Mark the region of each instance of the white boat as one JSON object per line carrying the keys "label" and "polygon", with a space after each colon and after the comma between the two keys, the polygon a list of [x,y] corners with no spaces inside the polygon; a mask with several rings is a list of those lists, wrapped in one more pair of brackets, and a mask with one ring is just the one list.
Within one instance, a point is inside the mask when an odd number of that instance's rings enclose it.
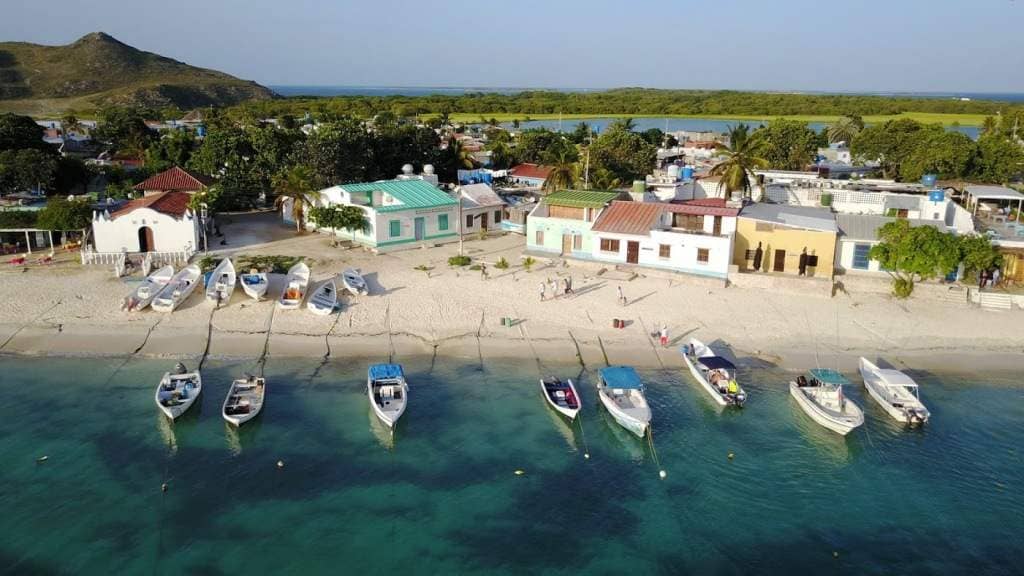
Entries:
{"label": "white boat", "polygon": [[291,267],[286,276],[285,285],[278,303],[278,307],[284,309],[295,309],[299,308],[305,296],[308,286],[310,274],[310,269],[306,264],[299,262]]}
{"label": "white boat", "polygon": [[308,309],[313,313],[319,315],[329,315],[334,311],[337,305],[337,290],[335,278],[331,278],[319,286],[316,290],[312,292],[307,302]]}
{"label": "white boat", "polygon": [[390,428],[393,428],[406,409],[408,394],[408,387],[402,367],[397,364],[378,364],[370,366],[368,370],[367,391],[370,403],[378,419]]}
{"label": "white boat", "polygon": [[634,369],[628,366],[617,366],[600,369],[599,373],[598,390],[600,400],[611,415],[621,426],[641,438],[645,436],[650,426],[651,412],[645,397],[643,384]]}
{"label": "white boat", "polygon": [[225,399],[222,409],[222,415],[225,421],[235,426],[239,426],[257,416],[260,412],[263,406],[265,395],[265,378],[250,375],[244,378],[234,380]]}
{"label": "white boat", "polygon": [[364,295],[368,294],[368,288],[364,278],[363,278],[358,269],[352,268],[347,268],[342,273],[342,281],[345,288],[353,295]]}
{"label": "white boat", "polygon": [[131,294],[125,298],[122,304],[122,310],[129,311],[139,311],[145,309],[157,295],[170,281],[174,274],[173,266],[167,265],[149,274]]}
{"label": "white boat", "polygon": [[239,278],[242,289],[248,296],[255,300],[260,300],[266,294],[269,284],[267,273],[259,272],[253,268],[249,273],[241,274]]}
{"label": "white boat", "polygon": [[683,346],[682,351],[685,360],[693,376],[720,406],[730,405],[742,407],[748,397],[736,380],[736,367],[730,362],[724,358],[715,354],[710,348],[698,340],[692,338],[689,344]]}
{"label": "white boat", "polygon": [[928,421],[930,413],[920,400],[919,393],[919,386],[908,376],[899,370],[891,369],[882,369],[861,356],[859,364],[859,369],[865,385],[871,397],[875,399],[884,410],[897,421],[909,424],[922,424]]}
{"label": "white boat", "polygon": [[186,267],[179,271],[154,299],[151,305],[153,309],[162,312],[172,312],[191,295],[198,283],[201,273],[200,267],[193,264]]}
{"label": "white boat", "polygon": [[804,412],[820,425],[844,436],[864,423],[864,419],[862,409],[843,394],[842,386],[850,383],[838,372],[826,369],[812,369],[809,374],[809,379],[802,375],[790,384],[790,392]]}
{"label": "white boat", "polygon": [[571,378],[563,381],[556,377],[552,376],[540,380],[541,391],[548,405],[561,414],[571,420],[575,419],[580,409],[580,400]]}
{"label": "white boat", "polygon": [[173,372],[168,372],[163,375],[155,394],[155,401],[160,410],[171,420],[175,420],[190,408],[202,391],[202,384],[200,372],[189,372],[183,364],[178,363]]}
{"label": "white boat", "polygon": [[226,303],[229,301],[235,289],[237,278],[235,268],[230,258],[224,258],[212,272],[206,287],[206,296],[208,300],[215,302],[220,301]]}

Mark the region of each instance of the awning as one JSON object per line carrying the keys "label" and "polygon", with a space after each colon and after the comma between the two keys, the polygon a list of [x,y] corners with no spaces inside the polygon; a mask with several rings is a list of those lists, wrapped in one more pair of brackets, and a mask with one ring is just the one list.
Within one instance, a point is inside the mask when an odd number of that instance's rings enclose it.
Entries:
{"label": "awning", "polygon": [[835,370],[818,368],[810,370],[810,374],[819,381],[826,384],[849,385],[850,383],[844,376]]}
{"label": "awning", "polygon": [[397,364],[377,364],[369,367],[368,373],[370,380],[390,380],[403,377],[403,371],[401,366]]}
{"label": "awning", "polygon": [[735,369],[735,365],[721,356],[708,356],[699,358],[696,360],[710,370],[720,369],[733,370]]}
{"label": "awning", "polygon": [[599,372],[601,379],[607,387],[617,389],[643,389],[643,384],[635,370],[629,366],[617,366],[601,369]]}

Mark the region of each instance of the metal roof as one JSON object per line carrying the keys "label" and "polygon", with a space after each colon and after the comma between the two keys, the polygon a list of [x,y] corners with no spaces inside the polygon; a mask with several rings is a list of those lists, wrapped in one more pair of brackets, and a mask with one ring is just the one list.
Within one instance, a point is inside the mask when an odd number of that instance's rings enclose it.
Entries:
{"label": "metal roof", "polygon": [[493,190],[488,184],[473,184],[463,185],[459,187],[461,194],[463,208],[474,208],[496,206],[502,206],[506,204]]}
{"label": "metal roof", "polygon": [[[878,230],[887,223],[897,220],[897,218],[877,215],[843,214],[836,214],[836,222],[840,233],[845,239],[874,241],[878,241]],[[940,221],[913,219],[906,219],[911,227],[924,226],[933,226],[941,231],[945,229],[944,223]]]}
{"label": "metal roof", "polygon": [[614,201],[608,208],[604,210],[592,226],[592,231],[609,233],[633,235],[647,235],[657,224],[661,215],[665,209],[665,205],[659,203],[649,202]]}
{"label": "metal roof", "polygon": [[544,202],[551,206],[558,206],[580,208],[600,208],[620,197],[620,192],[591,191],[571,190],[563,190],[550,194],[544,198]]}
{"label": "metal roof", "polygon": [[1024,194],[1012,189],[999,186],[970,185],[965,188],[966,192],[977,199],[1000,200],[1020,200],[1024,199]]}
{"label": "metal roof", "polygon": [[338,187],[350,193],[370,193],[379,191],[390,195],[402,204],[373,206],[377,212],[392,212],[405,210],[437,207],[457,204],[456,200],[435,186],[423,180],[392,180],[367,183],[342,184]]}
{"label": "metal roof", "polygon": [[892,209],[919,210],[922,197],[920,196],[911,196],[887,195],[884,199],[884,206],[886,210]]}
{"label": "metal roof", "polygon": [[740,211],[740,217],[795,228],[831,232],[837,232],[835,215],[827,208],[808,207],[779,204],[754,203],[746,206]]}
{"label": "metal roof", "polygon": [[735,217],[740,213],[739,208],[727,207],[725,199],[709,198],[704,199],[684,200],[674,200],[669,202],[666,209],[672,212],[685,214],[714,216]]}

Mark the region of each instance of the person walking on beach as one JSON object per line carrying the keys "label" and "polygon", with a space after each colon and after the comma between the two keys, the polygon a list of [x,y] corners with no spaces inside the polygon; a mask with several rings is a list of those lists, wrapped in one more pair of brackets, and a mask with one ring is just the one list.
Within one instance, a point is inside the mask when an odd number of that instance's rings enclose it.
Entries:
{"label": "person walking on beach", "polygon": [[553,299],[557,299],[558,291],[558,284],[557,279],[551,279],[550,282],[550,286]]}
{"label": "person walking on beach", "polygon": [[618,301],[621,306],[626,306],[627,300],[623,293],[621,285],[617,287],[617,295]]}
{"label": "person walking on beach", "polygon": [[545,301],[546,297],[546,283],[542,281],[540,284],[539,288],[540,300],[541,302]]}
{"label": "person walking on beach", "polygon": [[573,287],[572,288],[573,280],[571,275],[567,277],[566,282],[566,293],[569,294],[574,294]]}
{"label": "person walking on beach", "polygon": [[660,336],[660,343],[663,348],[668,346],[668,329],[667,325],[663,324],[659,332]]}
{"label": "person walking on beach", "polygon": [[988,270],[982,270],[979,275],[979,290],[983,290],[985,288],[988,278]]}
{"label": "person walking on beach", "polygon": [[488,275],[486,266],[485,262],[480,264],[481,278],[482,280],[486,280],[488,279]]}

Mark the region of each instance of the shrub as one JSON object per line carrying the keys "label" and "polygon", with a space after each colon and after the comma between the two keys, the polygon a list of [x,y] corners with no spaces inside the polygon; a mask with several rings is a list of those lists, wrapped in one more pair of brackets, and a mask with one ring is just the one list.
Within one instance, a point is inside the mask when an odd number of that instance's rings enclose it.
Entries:
{"label": "shrub", "polygon": [[509,263],[504,257],[500,257],[494,266],[498,269],[504,270],[509,268]]}
{"label": "shrub", "polygon": [[894,278],[893,289],[893,293],[897,298],[904,299],[910,296],[914,288],[913,280],[900,277]]}
{"label": "shrub", "polygon": [[238,270],[243,271],[247,271],[252,268],[272,273],[284,274],[293,266],[304,259],[304,257],[280,256],[243,256],[238,259]]}
{"label": "shrub", "polygon": [[471,262],[471,258],[467,256],[453,256],[448,259],[448,264],[451,266],[468,266]]}
{"label": "shrub", "polygon": [[522,264],[525,270],[529,272],[536,261],[533,257],[528,257],[523,260]]}

